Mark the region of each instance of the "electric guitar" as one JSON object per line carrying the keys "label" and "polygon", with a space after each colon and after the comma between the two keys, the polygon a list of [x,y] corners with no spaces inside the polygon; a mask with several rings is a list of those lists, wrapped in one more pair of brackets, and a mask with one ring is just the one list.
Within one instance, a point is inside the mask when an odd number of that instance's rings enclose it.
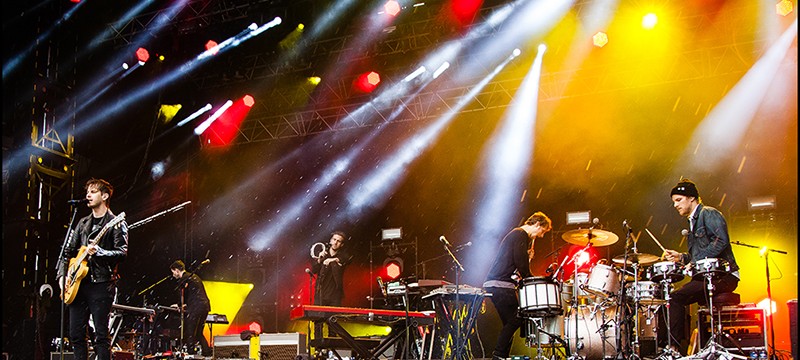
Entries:
{"label": "electric guitar", "polygon": [[107,231],[121,222],[125,219],[125,213],[122,212],[104,226],[93,239],[89,241],[87,246],[81,246],[78,253],[74,258],[70,259],[68,271],[65,277],[65,282],[64,289],[62,293],[62,298],[67,305],[73,302],[78,291],[82,279],[87,275],[88,271],[87,259],[88,255],[88,246],[95,246]]}

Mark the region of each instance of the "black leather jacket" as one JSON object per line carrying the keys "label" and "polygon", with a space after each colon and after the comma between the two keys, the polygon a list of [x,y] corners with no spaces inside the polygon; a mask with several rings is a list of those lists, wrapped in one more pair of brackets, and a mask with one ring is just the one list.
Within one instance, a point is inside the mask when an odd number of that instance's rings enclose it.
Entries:
{"label": "black leather jacket", "polygon": [[[128,237],[127,224],[124,220],[107,230],[98,243],[101,250],[87,258],[87,264],[89,268],[88,274],[84,281],[88,280],[94,283],[113,281],[117,279],[117,265],[126,258],[128,246]],[[109,209],[100,222],[99,228],[92,230],[92,214],[81,219],[68,239],[66,244],[64,257],[58,263],[57,278],[62,277],[69,264],[69,260],[76,256],[82,246],[86,246],[107,223],[116,217]]]}

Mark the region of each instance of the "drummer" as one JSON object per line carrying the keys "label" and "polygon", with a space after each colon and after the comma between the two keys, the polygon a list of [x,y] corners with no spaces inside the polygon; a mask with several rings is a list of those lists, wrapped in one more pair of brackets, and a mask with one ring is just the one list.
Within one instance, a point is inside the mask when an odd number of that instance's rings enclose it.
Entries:
{"label": "drummer", "polygon": [[536,212],[527,219],[522,225],[511,230],[501,241],[498,252],[483,285],[486,291],[491,294],[491,299],[501,319],[503,326],[498,337],[496,348],[493,352],[493,360],[508,358],[513,341],[514,334],[522,324],[522,319],[516,315],[520,306],[516,291],[517,285],[513,277],[517,276],[523,279],[531,276],[530,263],[534,257],[534,245],[536,238],[542,238],[552,227],[551,220],[542,212]]}
{"label": "drummer", "polygon": [[[723,259],[729,263],[731,272],[718,277],[713,280],[715,294],[732,292],[737,288],[740,277],[739,270],[731,246],[726,221],[721,212],[714,208],[703,205],[696,185],[688,179],[683,179],[670,191],[671,199],[675,208],[681,216],[687,217],[689,221],[688,244],[688,254],[669,249],[665,249],[662,257],[667,260],[686,265],[690,264],[695,265],[697,260],[712,258]],[[673,338],[669,345],[675,350],[679,349],[682,341],[686,340],[684,328],[687,305],[701,302],[707,305],[706,294],[706,285],[703,277],[696,277],[678,289],[672,292],[669,304],[670,331]]]}

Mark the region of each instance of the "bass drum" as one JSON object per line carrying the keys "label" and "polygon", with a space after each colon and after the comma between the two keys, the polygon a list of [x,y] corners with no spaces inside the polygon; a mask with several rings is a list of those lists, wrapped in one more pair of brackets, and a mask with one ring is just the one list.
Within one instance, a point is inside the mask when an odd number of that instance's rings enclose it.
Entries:
{"label": "bass drum", "polygon": [[575,354],[575,344],[579,344],[577,354],[588,360],[603,360],[606,355],[611,356],[617,354],[616,345],[616,336],[617,332],[616,319],[617,312],[616,307],[610,307],[605,309],[599,308],[596,312],[592,313],[594,306],[580,306],[572,309],[577,311],[577,343],[576,340],[576,320],[575,313],[570,313],[566,318],[565,335],[565,339],[568,339],[572,353]]}

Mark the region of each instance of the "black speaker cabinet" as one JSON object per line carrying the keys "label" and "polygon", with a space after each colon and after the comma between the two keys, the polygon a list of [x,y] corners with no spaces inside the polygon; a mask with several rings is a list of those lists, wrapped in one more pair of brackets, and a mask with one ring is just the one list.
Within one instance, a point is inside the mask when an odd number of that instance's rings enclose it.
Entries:
{"label": "black speaker cabinet", "polygon": [[[714,324],[715,328],[721,324],[723,333],[727,333],[734,339],[736,343],[732,342],[727,336],[721,335],[716,341],[731,352],[739,353],[736,344],[745,351],[745,356],[749,355],[749,350],[766,348],[767,342],[767,336],[766,315],[764,310],[751,306],[731,306],[722,308],[718,318],[715,313]],[[708,309],[704,308],[700,310],[698,315],[700,342],[699,348],[702,349],[708,343],[710,336],[710,317]]]}

